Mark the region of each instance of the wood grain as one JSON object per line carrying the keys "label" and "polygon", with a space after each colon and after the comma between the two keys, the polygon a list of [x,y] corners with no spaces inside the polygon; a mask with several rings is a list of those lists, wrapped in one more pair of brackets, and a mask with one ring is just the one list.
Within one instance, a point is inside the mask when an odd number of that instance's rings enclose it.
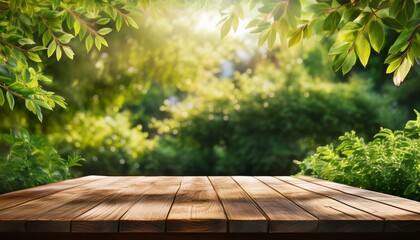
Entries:
{"label": "wood grain", "polygon": [[184,177],[182,181],[181,186],[177,194],[167,219],[167,232],[227,232],[227,220],[222,206],[219,201],[216,193],[207,177]]}
{"label": "wood grain", "polygon": [[135,177],[127,177],[124,181],[124,187],[114,190],[109,197],[94,207],[72,220],[71,232],[118,232],[119,218],[132,206],[135,201],[139,199],[146,190],[149,189],[152,183],[159,179],[158,177],[141,178]]}
{"label": "wood grain", "polygon": [[[30,194],[35,191],[32,189],[26,189],[29,191],[19,191],[18,201],[28,200],[26,202],[4,209],[0,211],[0,232],[14,231],[19,232],[25,231],[25,221],[29,218],[42,213],[60,204],[60,202],[70,200],[74,198],[71,189],[76,189],[85,185],[101,183],[98,181],[94,181],[101,179],[96,177],[91,177],[87,178],[83,178],[78,181],[64,181],[62,187],[59,183],[36,187],[35,194],[35,198]],[[8,201],[12,198],[7,198],[7,203],[10,205]],[[25,194],[29,195],[25,198]]]}
{"label": "wood grain", "polygon": [[76,236],[114,236],[116,240],[124,235],[133,239],[156,236],[199,238],[214,238],[221,237],[227,239],[233,236],[251,236],[267,238],[286,236],[305,236],[309,239],[327,233],[365,234],[363,236],[379,236],[367,234],[383,232],[391,234],[398,233],[420,234],[420,203],[414,201],[308,177],[248,177],[241,176],[229,177],[110,177],[91,176],[52,184],[0,195],[0,233],[1,239],[8,239],[14,234],[25,237],[40,236],[62,236],[58,239],[70,239]]}
{"label": "wood grain", "polygon": [[411,231],[420,231],[420,214],[418,214],[397,208],[371,200],[348,194],[332,189],[312,183],[297,178],[289,177],[281,177],[282,180],[306,190],[320,194],[336,200],[340,202],[371,214],[385,220],[385,231],[399,231],[403,229],[408,232]]}
{"label": "wood grain", "polygon": [[384,223],[382,219],[339,202],[333,199],[308,191],[302,189],[280,180],[272,177],[257,177],[258,179],[274,189],[319,219],[318,232],[382,232]]}
{"label": "wood grain", "polygon": [[18,205],[22,204],[29,201],[61,191],[71,188],[75,186],[84,184],[93,181],[98,180],[104,178],[100,176],[88,176],[85,177],[63,181],[35,187],[12,192],[0,195],[0,210],[2,210]]}
{"label": "wood grain", "polygon": [[179,190],[182,177],[160,177],[143,195],[139,200],[135,202],[127,212],[120,218],[120,232],[165,232],[166,224],[166,220],[177,192]]}
{"label": "wood grain", "polygon": [[26,218],[26,231],[31,232],[71,232],[71,221],[75,218],[96,206],[106,199],[111,197],[116,191],[124,187],[126,187],[129,182],[127,177],[108,177],[98,181],[94,182],[74,188],[55,196],[49,196],[54,198],[52,199],[42,199],[48,202],[52,202],[54,204],[51,208],[44,212],[39,212],[33,216],[29,215]]}
{"label": "wood grain", "polygon": [[273,233],[280,232],[315,232],[318,224],[318,219],[313,216],[285,197],[253,177],[232,177],[247,193],[264,212],[269,219],[269,232]]}
{"label": "wood grain", "polygon": [[234,180],[230,177],[209,177],[209,178],[221,201],[224,207],[225,212],[229,221],[229,232],[268,232],[268,221],[264,215],[260,211],[252,200]]}
{"label": "wood grain", "polygon": [[319,179],[303,176],[299,176],[299,180],[300,179],[340,191],[357,196],[372,200],[409,211],[414,212],[420,214],[420,202],[408,199],[386,194],[367,190],[346,185]]}

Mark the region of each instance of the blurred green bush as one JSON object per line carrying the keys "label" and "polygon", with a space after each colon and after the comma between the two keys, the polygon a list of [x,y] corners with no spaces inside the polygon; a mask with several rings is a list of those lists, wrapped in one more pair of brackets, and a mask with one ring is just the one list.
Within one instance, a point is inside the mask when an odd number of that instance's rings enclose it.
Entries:
{"label": "blurred green bush", "polygon": [[8,155],[5,157],[0,157],[0,193],[2,193],[54,182],[65,180],[71,176],[70,171],[71,167],[79,166],[83,159],[76,154],[70,155],[67,160],[63,159],[49,142],[45,139],[39,136],[31,135],[24,129],[11,131],[11,134],[5,134],[3,138],[10,146]]}
{"label": "blurred green bush", "polygon": [[339,137],[340,142],[336,147],[332,144],[317,148],[316,153],[306,158],[301,162],[297,162],[301,170],[299,174],[312,176],[332,181],[372,190],[400,196],[420,201],[420,115],[416,110],[417,119],[408,121],[403,130],[399,130],[393,131],[383,127],[375,136],[373,140],[366,143],[362,137],[357,137],[355,131],[348,132]]}
{"label": "blurred green bush", "polygon": [[147,164],[152,164],[154,173],[177,174],[199,174],[218,175],[239,174],[262,175],[288,175],[297,171],[296,166],[291,162],[295,159],[302,159],[318,145],[330,142],[344,132],[354,129],[366,136],[372,135],[383,125],[391,126],[399,120],[393,116],[390,99],[376,94],[360,80],[355,79],[348,83],[320,82],[301,81],[297,78],[289,82],[280,70],[264,67],[266,77],[257,74],[252,77],[240,75],[231,80],[220,81],[216,79],[207,83],[202,90],[174,105],[168,102],[164,109],[170,113],[171,118],[155,121],[154,125],[162,136],[156,150],[151,152],[143,173],[148,174]]}

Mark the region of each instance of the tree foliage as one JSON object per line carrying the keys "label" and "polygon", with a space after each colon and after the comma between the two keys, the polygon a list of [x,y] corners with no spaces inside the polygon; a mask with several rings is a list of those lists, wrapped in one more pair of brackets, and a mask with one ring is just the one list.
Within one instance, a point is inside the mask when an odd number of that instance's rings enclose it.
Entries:
{"label": "tree foliage", "polygon": [[10,151],[6,157],[0,157],[0,193],[2,193],[35,186],[57,181],[61,181],[71,177],[70,170],[72,167],[79,166],[83,159],[76,154],[69,155],[67,161],[60,156],[50,143],[43,138],[29,134],[26,130],[20,129],[4,135],[4,139],[10,146]]}
{"label": "tree foliage", "polygon": [[[250,21],[247,28],[251,28],[252,32],[259,34],[258,46],[267,42],[269,49],[274,48],[277,38],[282,45],[292,46],[298,43],[303,39],[317,35],[334,38],[335,40],[328,54],[334,57],[333,67],[335,71],[341,70],[344,75],[350,71],[358,59],[363,66],[367,66],[371,53],[371,49],[378,53],[382,51],[388,51],[388,56],[385,62],[388,66],[386,73],[394,73],[393,81],[398,87],[420,56],[420,28],[418,2],[414,0],[319,0],[315,3],[305,5],[302,12],[301,0],[266,0],[260,1],[252,0],[248,2],[251,8],[257,7],[260,16]],[[225,36],[231,29],[236,30],[238,26],[238,19],[244,18],[241,4],[238,0],[227,12],[221,22],[221,36]],[[398,38],[394,41],[389,49],[383,49],[387,40],[386,33],[388,29],[399,33]]]}
{"label": "tree foliage", "polygon": [[55,0],[41,1],[12,0],[0,2],[0,80],[0,107],[7,102],[12,111],[15,105],[15,98],[24,100],[27,109],[37,115],[39,121],[43,120],[41,108],[51,110],[57,105],[67,108],[63,98],[53,92],[43,89],[42,85],[52,81],[42,71],[47,58],[55,57],[58,61],[64,55],[73,60],[75,54],[69,43],[76,37],[85,44],[87,52],[94,46],[99,50],[104,46],[109,46],[104,37],[113,30],[107,26],[111,20],[115,22],[115,28],[119,30],[124,22],[137,29],[137,25],[130,15],[134,12],[136,1],[91,1],[73,0],[63,1]]}
{"label": "tree foliage", "polygon": [[393,131],[387,128],[383,128],[377,133],[372,141],[366,143],[362,137],[358,137],[354,131],[349,132],[339,137],[340,143],[338,146],[329,145],[317,148],[317,152],[298,163],[301,169],[300,174],[308,175],[324,179],[382,192],[414,199],[415,200],[420,200],[420,160],[419,156],[420,142],[420,115],[416,110],[417,119],[408,121],[405,126],[404,130],[399,130]]}
{"label": "tree foliage", "polygon": [[[418,3],[414,0],[320,0],[311,5],[304,1],[303,12],[301,0],[248,0],[243,2],[236,0],[232,1],[198,1],[195,5],[201,6],[216,5],[221,7],[222,17],[220,21],[222,37],[226,36],[232,28],[235,32],[238,28],[240,19],[245,19],[244,5],[248,5],[252,9],[256,8],[261,15],[247,23],[254,33],[259,33],[258,46],[267,42],[269,48],[273,48],[278,40],[284,45],[292,46],[304,39],[315,35],[334,37],[336,42],[331,46],[329,54],[334,56],[333,67],[337,72],[340,68],[343,74],[348,73],[358,60],[366,67],[371,54],[371,49],[379,53],[387,41],[386,30],[391,29],[398,32],[399,36],[388,50],[388,57],[384,62],[389,64],[386,73],[394,73],[394,82],[397,86],[403,81],[414,64],[416,59],[420,56],[419,19]],[[66,105],[63,98],[50,91],[45,90],[40,86],[52,80],[42,73],[42,62],[54,55],[58,61],[65,55],[72,60],[75,54],[69,43],[76,37],[83,41],[87,51],[94,46],[99,50],[108,44],[104,37],[112,31],[109,21],[115,22],[115,29],[120,30],[124,22],[135,28],[139,28],[131,15],[136,12],[137,0],[94,1],[70,0],[29,1],[20,0],[18,1],[3,1],[0,6],[0,52],[2,56],[0,60],[0,103],[2,107],[6,101],[12,110],[15,104],[15,98],[23,98],[27,109],[36,114],[39,120],[43,119],[41,108],[52,110],[57,104],[65,109]],[[142,7],[152,9],[160,6],[166,1],[140,1]],[[183,7],[196,1],[174,1],[171,5]]]}

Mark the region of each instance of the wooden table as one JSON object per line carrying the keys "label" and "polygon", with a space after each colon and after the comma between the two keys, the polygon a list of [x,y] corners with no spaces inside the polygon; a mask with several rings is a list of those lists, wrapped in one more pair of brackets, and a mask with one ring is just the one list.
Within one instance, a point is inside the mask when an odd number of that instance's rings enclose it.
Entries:
{"label": "wooden table", "polygon": [[420,202],[415,201],[308,177],[251,177],[243,176],[221,177],[118,177],[89,176],[0,195],[0,239],[356,239],[420,239]]}

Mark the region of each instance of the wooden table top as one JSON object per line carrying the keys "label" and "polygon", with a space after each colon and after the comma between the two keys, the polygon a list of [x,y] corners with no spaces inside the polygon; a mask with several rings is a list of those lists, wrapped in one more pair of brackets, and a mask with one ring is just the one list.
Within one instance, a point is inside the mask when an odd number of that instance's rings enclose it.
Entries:
{"label": "wooden table top", "polygon": [[104,232],[147,233],[297,233],[307,232],[420,232],[420,202],[415,201],[308,177],[251,177],[243,176],[221,177],[118,177],[88,176],[0,195],[0,232],[61,232],[100,233]]}

